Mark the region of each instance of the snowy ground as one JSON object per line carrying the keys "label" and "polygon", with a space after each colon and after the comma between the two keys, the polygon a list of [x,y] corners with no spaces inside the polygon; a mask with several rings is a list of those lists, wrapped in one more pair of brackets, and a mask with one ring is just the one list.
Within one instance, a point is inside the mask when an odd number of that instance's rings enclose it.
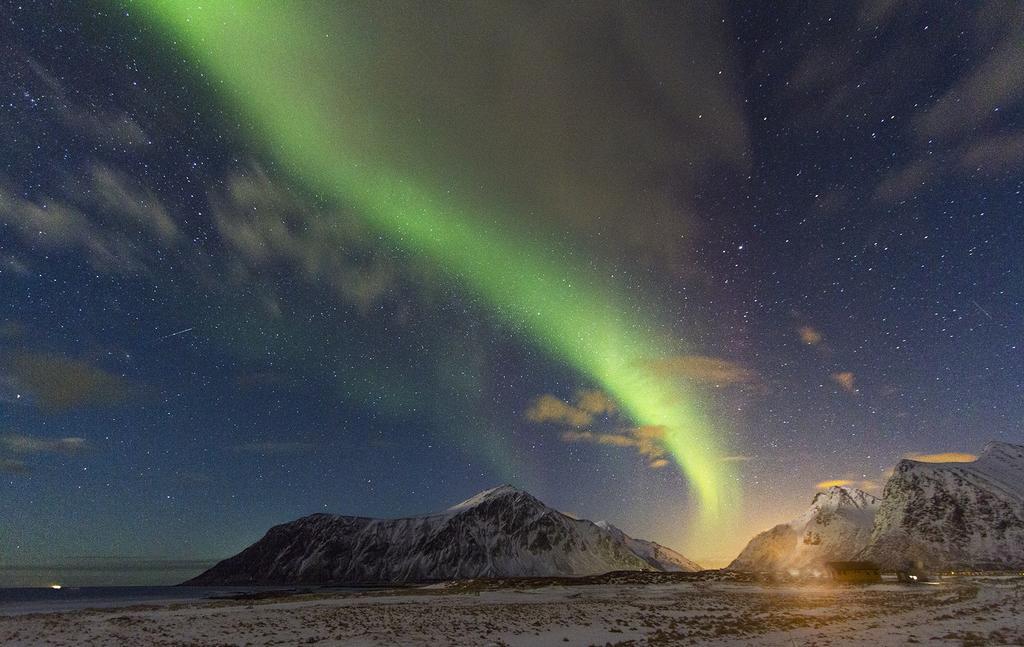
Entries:
{"label": "snowy ground", "polygon": [[934,585],[904,586],[890,583],[872,586],[768,585],[732,582],[678,582],[665,584],[522,587],[494,589],[467,586],[342,595],[317,595],[256,602],[210,602],[0,617],[0,645],[84,645],[88,644],[161,645],[292,645],[296,644],[439,645],[692,644],[782,645],[897,645],[918,643],[969,645],[1024,645],[1024,578],[953,578]]}

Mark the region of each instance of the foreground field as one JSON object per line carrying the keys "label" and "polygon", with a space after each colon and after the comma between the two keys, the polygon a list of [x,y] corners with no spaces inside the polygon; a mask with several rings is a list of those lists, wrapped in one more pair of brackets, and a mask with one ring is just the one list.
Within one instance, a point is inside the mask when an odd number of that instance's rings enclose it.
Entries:
{"label": "foreground field", "polygon": [[915,587],[887,584],[871,586],[763,585],[753,583],[696,581],[539,586],[458,586],[346,595],[311,595],[255,602],[213,602],[0,617],[0,644],[7,645],[180,645],[290,645],[294,644],[423,645],[523,645],[610,644],[885,645],[920,643],[970,645],[1024,645],[1024,578],[961,578]]}

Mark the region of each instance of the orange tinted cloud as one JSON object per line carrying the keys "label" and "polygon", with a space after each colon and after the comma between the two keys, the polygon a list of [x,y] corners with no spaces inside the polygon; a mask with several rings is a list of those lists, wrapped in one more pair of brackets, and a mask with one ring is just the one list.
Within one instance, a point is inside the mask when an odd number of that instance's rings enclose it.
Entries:
{"label": "orange tinted cloud", "polygon": [[959,462],[972,462],[978,459],[976,455],[968,453],[952,452],[946,452],[942,453],[935,453],[931,454],[913,453],[906,454],[905,458],[919,462],[934,463]]}
{"label": "orange tinted cloud", "polygon": [[683,355],[648,362],[648,366],[657,374],[664,377],[679,377],[701,383],[719,385],[756,382],[759,378],[757,373],[736,363],[720,358],[696,355]]}
{"label": "orange tinted cloud", "polygon": [[595,416],[613,413],[616,409],[615,403],[604,393],[598,390],[582,390],[577,393],[577,407],[581,410]]}
{"label": "orange tinted cloud", "polygon": [[526,412],[527,419],[534,422],[551,423],[561,423],[576,427],[588,426],[594,418],[592,414],[569,404],[550,394],[545,394],[536,399],[532,406]]}
{"label": "orange tinted cloud", "polygon": [[855,381],[855,376],[853,372],[847,371],[835,373],[831,376],[834,382],[835,382],[846,391],[852,393],[856,392]]}
{"label": "orange tinted cloud", "polygon": [[848,487],[870,492],[880,490],[882,486],[879,482],[868,479],[844,479],[833,479],[825,480],[815,484],[816,490],[820,491],[825,490],[831,487]]}
{"label": "orange tinted cloud", "polygon": [[587,442],[602,445],[634,449],[641,455],[648,459],[648,466],[655,469],[668,465],[667,452],[664,443],[665,428],[660,426],[642,426],[626,429],[620,432],[610,433],[598,433],[587,431],[566,431],[561,434],[561,439],[565,442]]}
{"label": "orange tinted cloud", "polygon": [[802,326],[798,331],[801,340],[804,344],[813,346],[818,344],[824,339],[821,333],[812,327],[808,326]]}
{"label": "orange tinted cloud", "polygon": [[816,489],[823,490],[832,487],[844,487],[853,485],[853,481],[845,479],[833,479],[819,482],[815,486]]}

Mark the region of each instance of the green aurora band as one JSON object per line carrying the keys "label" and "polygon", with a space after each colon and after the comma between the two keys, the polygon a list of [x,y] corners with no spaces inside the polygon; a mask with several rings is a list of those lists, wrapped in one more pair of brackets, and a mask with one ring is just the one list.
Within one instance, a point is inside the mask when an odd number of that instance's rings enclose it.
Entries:
{"label": "green aurora band", "polygon": [[536,343],[602,386],[636,424],[664,427],[667,448],[697,493],[701,532],[728,521],[728,500],[737,483],[713,430],[694,396],[675,379],[655,374],[648,362],[678,354],[658,339],[669,330],[636,317],[635,306],[584,269],[498,224],[509,221],[493,217],[471,217],[441,191],[433,191],[363,150],[354,152],[347,143],[335,106],[340,75],[338,61],[344,61],[345,39],[310,37],[324,30],[304,12],[306,3],[213,0],[200,5],[179,0],[153,0],[143,4],[146,14],[214,79],[230,102],[253,122],[278,160],[312,189],[352,206],[370,225],[410,251],[430,259],[485,300],[507,322],[530,335]]}

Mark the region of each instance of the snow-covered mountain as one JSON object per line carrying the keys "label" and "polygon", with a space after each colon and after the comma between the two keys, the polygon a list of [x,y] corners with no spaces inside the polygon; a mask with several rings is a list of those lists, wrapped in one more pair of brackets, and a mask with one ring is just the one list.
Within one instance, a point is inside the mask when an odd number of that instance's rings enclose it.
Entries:
{"label": "snow-covered mountain", "polygon": [[628,549],[648,563],[652,569],[667,572],[696,572],[702,570],[701,566],[677,552],[656,542],[633,538],[626,534],[620,529],[606,521],[600,521],[595,524],[609,533],[617,541],[625,545]]}
{"label": "snow-covered mountain", "polygon": [[887,483],[869,543],[860,557],[874,561],[886,568],[899,569],[913,563],[936,569],[995,569],[1024,567],[1024,446],[990,442],[976,461],[968,463],[926,463],[902,459]]}
{"label": "snow-covered mountain", "polygon": [[858,489],[834,486],[815,495],[808,510],[797,518],[785,524],[781,524],[754,537],[728,568],[732,570],[753,571],[775,571],[821,569],[827,561],[851,559],[867,545],[876,513],[879,507],[879,499]]}
{"label": "snow-covered mountain", "polygon": [[526,492],[506,485],[480,493],[442,512],[420,517],[385,519],[316,514],[271,528],[264,537],[234,557],[224,560],[186,584],[193,585],[390,583],[489,577],[593,575],[617,570],[651,570],[663,562],[699,566],[659,545],[633,539],[616,529],[612,531],[586,520],[574,519],[548,507]]}

